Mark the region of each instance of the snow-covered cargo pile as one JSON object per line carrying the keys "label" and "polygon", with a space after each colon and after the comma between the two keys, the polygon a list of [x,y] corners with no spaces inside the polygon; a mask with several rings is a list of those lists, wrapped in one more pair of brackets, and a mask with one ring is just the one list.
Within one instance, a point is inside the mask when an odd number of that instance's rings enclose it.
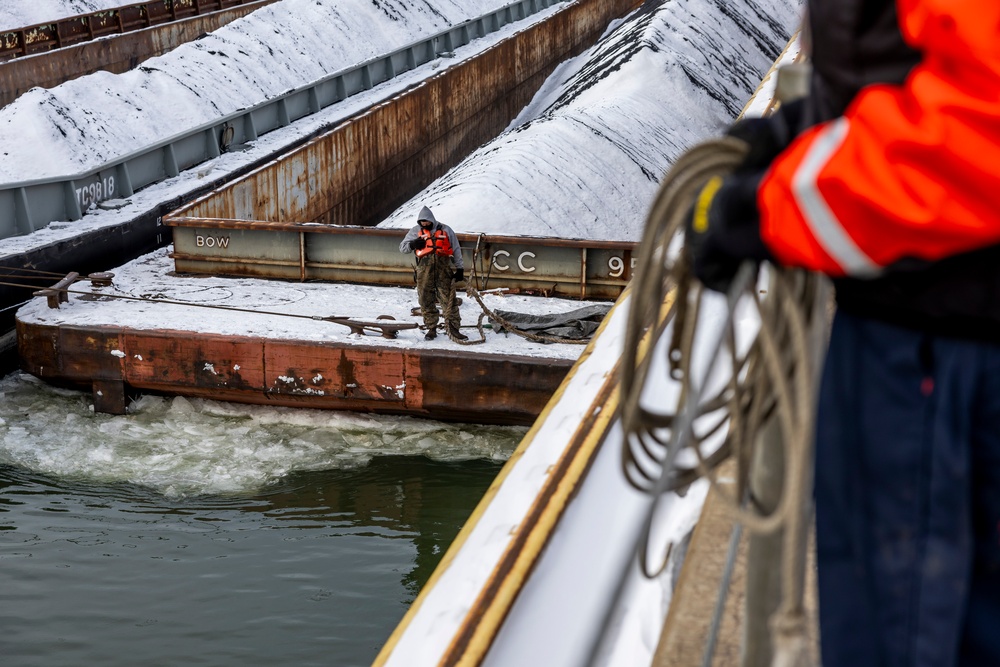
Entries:
{"label": "snow-covered cargo pile", "polygon": [[262,9],[122,75],[100,72],[68,82],[50,90],[34,88],[0,111],[0,182],[9,183],[66,175],[88,170],[231,113],[248,108],[337,72],[430,36],[449,27],[507,6],[507,0],[285,0]]}
{"label": "snow-covered cargo pile", "polygon": [[415,213],[423,204],[431,207],[438,218],[461,232],[550,236],[639,242],[644,219],[659,181],[671,162],[686,148],[721,131],[737,116],[789,39],[800,19],[797,0],[688,0],[649,5],[623,22],[593,49],[564,65],[506,133],[477,151],[381,224],[384,228],[412,226]]}

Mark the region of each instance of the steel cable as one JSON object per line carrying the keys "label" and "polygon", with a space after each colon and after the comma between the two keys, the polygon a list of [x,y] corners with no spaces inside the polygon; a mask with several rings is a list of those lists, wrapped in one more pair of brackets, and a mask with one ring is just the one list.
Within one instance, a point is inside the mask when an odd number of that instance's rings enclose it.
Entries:
{"label": "steel cable", "polygon": [[[228,306],[162,298],[153,296],[135,296],[103,291],[81,290],[68,287],[38,286],[15,283],[0,282],[1,285],[56,292],[109,300],[117,300],[139,302],[150,304],[180,306],[277,317],[284,317],[298,319],[307,319],[315,321],[325,321],[340,324],[337,320],[354,320],[354,317],[345,315],[341,316],[335,315],[330,316],[310,315]],[[372,330],[376,327],[362,326],[365,330]]]}

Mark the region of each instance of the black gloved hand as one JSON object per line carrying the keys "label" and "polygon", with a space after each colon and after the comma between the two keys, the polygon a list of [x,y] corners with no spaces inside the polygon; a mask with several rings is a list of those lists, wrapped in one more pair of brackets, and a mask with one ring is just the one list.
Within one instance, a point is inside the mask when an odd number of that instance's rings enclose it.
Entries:
{"label": "black gloved hand", "polygon": [[692,258],[692,269],[695,275],[707,288],[726,293],[743,260],[761,261],[774,259],[760,237],[759,214],[756,205],[756,192],[764,171],[711,178],[699,194],[687,217],[685,245]]}
{"label": "black gloved hand", "polygon": [[427,242],[425,238],[421,237],[418,237],[409,243],[412,250],[416,251],[422,249],[426,246]]}
{"label": "black gloved hand", "polygon": [[742,163],[735,169],[735,174],[766,169],[771,163],[792,141],[803,130],[804,98],[780,106],[772,115],[761,118],[747,118],[737,121],[726,131],[726,135],[740,139],[748,144],[749,150]]}
{"label": "black gloved hand", "polygon": [[745,141],[748,145],[748,154],[728,177],[711,179],[702,189],[687,216],[686,246],[691,255],[693,272],[705,286],[716,291],[727,292],[743,260],[775,261],[761,239],[759,213],[756,202],[757,190],[767,168],[804,128],[804,99],[783,105],[773,114],[764,118],[743,119],[732,125],[725,134]]}
{"label": "black gloved hand", "polygon": [[454,277],[454,282],[460,282],[464,281],[464,269],[460,268],[455,270]]}

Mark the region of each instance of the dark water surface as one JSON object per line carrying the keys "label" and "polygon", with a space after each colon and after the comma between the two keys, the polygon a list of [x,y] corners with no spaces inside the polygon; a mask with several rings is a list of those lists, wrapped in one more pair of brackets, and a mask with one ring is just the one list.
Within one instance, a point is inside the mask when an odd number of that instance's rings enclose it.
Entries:
{"label": "dark water surface", "polygon": [[[369,665],[518,441],[524,430],[445,425],[396,418],[383,422],[293,413],[302,424],[282,424],[275,414],[217,404],[193,405],[160,398],[125,418],[89,414],[88,397],[6,377],[0,388],[0,576],[0,665]],[[286,447],[299,469],[259,472],[259,457],[216,450],[250,448],[255,437],[266,443],[268,463],[279,460],[273,449]],[[194,425],[192,438],[216,442],[203,455],[175,465],[187,436],[161,450],[181,424]],[[385,441],[407,440],[407,429],[417,431],[424,455],[393,454]],[[173,423],[163,415],[172,409],[190,417]],[[131,440],[121,434],[139,425],[145,436]],[[243,490],[231,488],[234,476],[249,486]],[[222,478],[225,491],[212,491]]]}

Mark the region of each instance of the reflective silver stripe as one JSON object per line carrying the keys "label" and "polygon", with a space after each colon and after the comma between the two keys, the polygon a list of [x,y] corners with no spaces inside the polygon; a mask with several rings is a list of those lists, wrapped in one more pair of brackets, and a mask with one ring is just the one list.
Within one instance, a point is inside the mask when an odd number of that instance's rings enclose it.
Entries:
{"label": "reflective silver stripe", "polygon": [[866,277],[877,275],[883,269],[861,250],[847,233],[819,191],[816,180],[820,171],[845,140],[850,126],[846,118],[838,118],[819,133],[793,177],[792,188],[795,199],[815,238],[848,275]]}

